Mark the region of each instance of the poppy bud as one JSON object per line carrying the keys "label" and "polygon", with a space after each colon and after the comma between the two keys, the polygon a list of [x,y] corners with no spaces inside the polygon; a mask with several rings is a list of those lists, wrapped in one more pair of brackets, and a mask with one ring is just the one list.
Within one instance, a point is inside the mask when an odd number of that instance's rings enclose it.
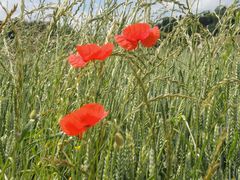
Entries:
{"label": "poppy bud", "polygon": [[37,115],[36,110],[32,110],[29,116],[30,119],[35,119]]}
{"label": "poppy bud", "polygon": [[60,147],[63,145],[63,142],[61,141],[57,143],[57,146]]}
{"label": "poppy bud", "polygon": [[75,146],[74,149],[78,151],[80,150],[81,146]]}
{"label": "poppy bud", "polygon": [[20,141],[30,132],[34,129],[34,126],[36,122],[34,119],[30,119],[29,121],[24,127],[22,131],[19,135],[19,141]]}
{"label": "poppy bud", "polygon": [[117,132],[115,135],[115,142],[117,146],[118,147],[122,147],[124,143],[124,139],[121,133]]}

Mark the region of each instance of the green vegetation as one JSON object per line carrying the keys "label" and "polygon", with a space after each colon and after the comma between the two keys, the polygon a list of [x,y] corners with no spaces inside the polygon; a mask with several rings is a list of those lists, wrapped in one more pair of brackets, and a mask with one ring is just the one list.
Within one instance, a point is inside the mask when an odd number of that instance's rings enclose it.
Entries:
{"label": "green vegetation", "polygon": [[[113,1],[106,1],[102,8],[95,7],[93,0],[85,2],[64,3],[55,8],[49,24],[39,32],[37,25],[32,24],[30,28],[25,28],[23,21],[12,23],[10,17],[6,21],[6,25],[1,26],[0,55],[0,179],[204,179],[238,179],[240,174],[240,144],[239,140],[240,126],[240,56],[239,37],[240,13],[234,14],[236,22],[229,27],[228,21],[233,15],[236,9],[234,5],[228,8],[225,15],[221,20],[221,25],[218,36],[213,37],[208,30],[200,26],[200,30],[194,31],[197,21],[189,16],[180,21],[164,40],[159,40],[159,46],[148,49],[141,47],[135,51],[127,52],[116,45],[113,55],[104,62],[97,62],[91,63],[84,69],[72,69],[67,61],[68,54],[74,50],[75,44],[114,42],[114,35],[119,33],[126,25],[136,22],[148,22],[154,24],[154,20],[150,18],[150,12],[151,4],[139,2],[135,4],[130,1],[118,4]],[[60,132],[58,121],[64,115],[86,103],[97,102],[103,104],[110,113],[103,121],[87,131],[81,140],[76,137],[69,137]],[[14,39],[10,40],[4,35],[10,27],[16,34]],[[186,33],[192,26],[192,36]],[[45,13],[39,13],[39,22]],[[44,11],[43,7],[35,11]]]}
{"label": "green vegetation", "polygon": [[[230,10],[230,15],[227,11],[227,7],[225,6],[220,5],[218,6],[217,6],[214,12],[206,11],[201,12],[196,14],[191,13],[191,12],[184,16],[181,13],[178,18],[176,18],[172,16],[165,16],[159,19],[158,20],[157,26],[161,29],[163,36],[160,37],[162,38],[166,37],[163,35],[166,33],[172,32],[175,27],[178,23],[180,21],[185,18],[189,16],[196,21],[194,25],[195,27],[195,32],[200,33],[201,28],[199,27],[203,27],[208,30],[211,34],[217,36],[222,25],[222,20],[226,18],[227,16],[228,22],[227,24],[226,21],[224,25],[228,25],[229,29],[234,24],[239,15],[240,11],[239,5],[235,7],[234,10]],[[187,32],[189,36],[190,35],[192,34],[192,24],[191,24]]]}

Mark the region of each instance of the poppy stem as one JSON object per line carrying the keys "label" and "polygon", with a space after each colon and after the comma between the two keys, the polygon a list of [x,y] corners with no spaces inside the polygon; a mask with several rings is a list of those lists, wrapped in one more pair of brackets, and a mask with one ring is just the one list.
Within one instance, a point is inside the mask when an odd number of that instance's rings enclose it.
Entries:
{"label": "poppy stem", "polygon": [[[128,61],[131,63],[129,63],[134,75],[137,80],[139,85],[140,85],[141,89],[142,89],[143,97],[144,104],[145,104],[147,109],[147,113],[150,119],[152,125],[151,129],[152,135],[152,145],[154,153],[154,158],[155,164],[157,163],[156,152],[157,152],[156,149],[156,136],[155,138],[156,131],[156,127],[154,117],[152,113],[151,112],[151,107],[148,100],[148,94],[146,88],[145,88],[143,83],[141,79],[138,75],[136,69],[133,67],[135,66],[134,61]],[[157,175],[156,170],[154,174],[155,178],[153,179],[157,179]]]}
{"label": "poppy stem", "polygon": [[102,80],[101,76],[102,76],[103,71],[103,67],[102,62],[99,67],[98,67],[96,63],[94,63],[94,66],[97,73],[96,72],[95,84],[95,88],[96,86],[94,94],[96,103],[98,99],[98,98],[100,95],[100,88]]}

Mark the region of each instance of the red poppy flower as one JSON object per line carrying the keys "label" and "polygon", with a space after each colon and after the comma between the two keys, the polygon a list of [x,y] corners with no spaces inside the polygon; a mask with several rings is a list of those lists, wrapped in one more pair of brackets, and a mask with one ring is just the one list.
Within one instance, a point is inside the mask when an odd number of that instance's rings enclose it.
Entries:
{"label": "red poppy flower", "polygon": [[100,51],[100,47],[98,45],[94,44],[89,44],[85,45],[78,45],[77,44],[76,49],[78,53],[83,59],[85,62],[89,62],[89,61],[93,60],[95,54],[99,53]]}
{"label": "red poppy flower", "polygon": [[117,35],[116,34],[115,39],[120,46],[125,49],[131,51],[129,50],[133,50],[137,48],[138,42],[139,41],[132,41],[132,42],[128,40],[122,35]]}
{"label": "red poppy flower", "polygon": [[127,40],[132,41],[137,41],[146,39],[149,35],[151,28],[149,24],[145,23],[135,23],[137,24],[133,24],[127,27],[123,30],[123,35]]}
{"label": "red poppy flower", "polygon": [[76,46],[77,51],[80,56],[82,57],[85,62],[88,62],[92,60],[99,60],[103,61],[104,60],[111,55],[111,54],[113,50],[114,46],[112,43],[108,43],[102,46],[99,46],[95,44],[79,45]]}
{"label": "red poppy flower", "polygon": [[157,26],[153,28],[152,28],[149,35],[146,39],[142,40],[141,41],[142,45],[145,47],[150,47],[154,46],[157,42],[157,40],[158,40],[160,36],[160,32],[158,27]]}
{"label": "red poppy flower", "polygon": [[109,113],[105,111],[103,106],[99,104],[95,103],[91,103],[93,104],[87,104],[83,106],[77,110],[67,115],[60,120],[60,126],[63,132],[70,136],[77,136],[81,137],[85,131],[89,128],[93,126],[100,121],[105,118],[108,114]]}
{"label": "red poppy flower", "polygon": [[99,51],[94,54],[93,56],[93,60],[98,60],[102,61],[104,60],[111,55],[113,50],[114,46],[112,43],[108,43],[106,44],[101,47],[99,47]]}
{"label": "red poppy flower", "polygon": [[119,45],[123,48],[127,50],[133,50],[137,48],[139,40],[145,47],[151,47],[156,44],[156,43],[160,36],[160,31],[157,26],[151,29],[150,25],[146,23],[138,23],[136,24],[130,25],[124,29],[122,35],[117,35],[116,34],[115,39]]}
{"label": "red poppy flower", "polygon": [[84,60],[83,62],[83,58],[77,54],[78,55],[71,54],[68,58],[69,63],[75,68],[81,68],[83,67],[87,64]]}
{"label": "red poppy flower", "polygon": [[112,43],[108,43],[102,46],[99,46],[95,44],[79,45],[76,46],[77,54],[75,55],[70,55],[68,59],[70,64],[74,67],[76,68],[80,67],[80,68],[84,67],[87,63],[94,60],[98,60],[103,61],[108,57],[110,56],[113,50],[114,46]]}

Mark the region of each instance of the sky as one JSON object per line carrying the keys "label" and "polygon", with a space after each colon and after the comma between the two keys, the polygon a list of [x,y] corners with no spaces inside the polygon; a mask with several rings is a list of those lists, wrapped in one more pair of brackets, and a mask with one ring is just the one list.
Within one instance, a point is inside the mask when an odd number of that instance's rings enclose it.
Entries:
{"label": "sky", "polygon": [[[211,11],[215,9],[220,3],[227,6],[234,2],[234,0],[199,0],[199,4],[198,9],[200,11],[210,10]],[[25,0],[25,5],[28,10],[34,9],[34,7],[36,8],[40,2],[44,0]],[[10,10],[13,6],[15,4],[17,4],[21,1],[19,0],[0,0],[3,6]],[[3,20],[5,16],[5,13],[1,7],[0,8],[0,20]],[[173,4],[171,3],[165,3],[165,7],[170,9],[168,10],[171,10],[173,6]],[[45,0],[45,3],[58,3],[59,0]],[[15,16],[19,15],[20,13],[20,6],[18,6],[17,13],[16,11]],[[196,3],[192,5],[194,11],[195,8],[196,9]],[[180,0],[180,2],[184,2],[187,0]],[[190,0],[188,1],[192,2],[195,0]],[[99,1],[101,0],[97,0],[95,1]],[[156,10],[156,7],[155,8]]]}

